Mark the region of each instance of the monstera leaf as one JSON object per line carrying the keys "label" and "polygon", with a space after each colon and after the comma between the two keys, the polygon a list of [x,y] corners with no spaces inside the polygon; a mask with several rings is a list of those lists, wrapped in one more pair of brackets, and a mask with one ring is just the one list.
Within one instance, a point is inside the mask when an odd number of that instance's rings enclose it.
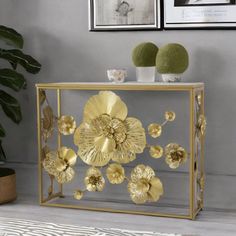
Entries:
{"label": "monstera leaf", "polygon": [[15,70],[18,64],[19,64],[28,72],[34,74],[38,73],[40,71],[41,67],[40,63],[38,62],[32,57],[23,53],[23,52],[17,49],[8,50],[2,49],[0,49],[0,58],[7,60],[12,66]]}
{"label": "monstera leaf", "polygon": [[2,140],[0,140],[0,160],[5,160],[6,158],[6,156],[2,146]]}
{"label": "monstera leaf", "polygon": [[13,70],[9,69],[0,69],[0,84],[1,84],[14,90],[15,91],[19,91],[26,88],[26,81],[23,75]]}
{"label": "monstera leaf", "polygon": [[19,104],[17,100],[13,97],[7,93],[2,90],[0,90],[0,105],[1,105],[4,112],[12,121],[18,124],[22,120],[21,109]]}
{"label": "monstera leaf", "polygon": [[0,25],[0,40],[1,40],[7,43],[8,45],[13,46],[16,48],[18,48],[22,49],[23,47],[24,41],[22,36],[17,32],[13,29]]}
{"label": "monstera leaf", "polygon": [[5,135],[5,131],[2,125],[0,123],[0,137],[5,137],[6,133]]}

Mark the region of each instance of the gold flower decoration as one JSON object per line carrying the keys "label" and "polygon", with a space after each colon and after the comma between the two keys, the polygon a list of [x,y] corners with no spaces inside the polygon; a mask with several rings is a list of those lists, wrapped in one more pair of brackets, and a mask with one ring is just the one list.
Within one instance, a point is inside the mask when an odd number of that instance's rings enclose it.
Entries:
{"label": "gold flower decoration", "polygon": [[83,198],[83,194],[84,194],[82,190],[76,190],[74,193],[74,198],[77,200],[81,200]]}
{"label": "gold flower decoration", "polygon": [[171,122],[175,120],[176,116],[175,112],[171,111],[167,111],[166,113],[165,111],[165,118],[167,121],[171,121]]}
{"label": "gold flower decoration", "polygon": [[149,150],[149,152],[150,156],[157,159],[162,157],[164,152],[162,147],[160,146],[151,146]]}
{"label": "gold flower decoration", "polygon": [[90,167],[87,171],[86,176],[84,180],[85,185],[87,190],[91,192],[94,192],[99,191],[99,192],[103,191],[103,190],[105,186],[105,180],[103,176],[102,175],[101,171],[95,167]]}
{"label": "gold flower decoration", "polygon": [[125,178],[125,171],[123,167],[120,164],[116,163],[112,163],[114,164],[110,164],[106,170],[106,175],[108,179],[111,184],[119,184],[123,183],[123,182]]}
{"label": "gold flower decoration", "polygon": [[167,164],[168,164],[171,169],[175,169],[179,167],[179,166],[183,164],[187,161],[188,155],[185,149],[178,144],[174,143],[169,143],[165,148],[165,160]]}
{"label": "gold flower decoration", "polygon": [[48,141],[46,140],[51,137],[53,133],[54,129],[55,119],[52,108],[49,105],[47,106],[43,109],[42,127],[42,133],[44,141]]}
{"label": "gold flower decoration", "polygon": [[128,190],[130,194],[130,196],[133,202],[137,204],[142,204],[146,202],[157,202],[164,192],[162,183],[159,178],[156,177],[154,171],[151,167],[143,165],[138,165],[132,170],[131,175],[131,179],[128,184]]}
{"label": "gold flower decoration", "polygon": [[61,116],[59,120],[58,121],[58,129],[61,134],[65,135],[69,135],[73,134],[76,128],[76,122],[74,118],[75,117],[69,116]]}
{"label": "gold flower decoration", "polygon": [[148,127],[148,132],[151,137],[156,138],[160,137],[162,133],[162,126],[160,124],[152,123],[154,124],[150,124]]}
{"label": "gold flower decoration", "polygon": [[197,129],[198,136],[202,135],[203,136],[204,136],[206,132],[206,128],[207,124],[206,119],[204,115],[200,115],[198,119],[197,125],[196,129]]}
{"label": "gold flower decoration", "polygon": [[89,165],[96,166],[104,166],[111,160],[120,163],[129,163],[135,159],[137,153],[142,153],[146,145],[146,137],[144,128],[142,127],[142,123],[136,118],[127,117],[127,108],[125,104],[115,93],[108,91],[103,91],[96,95],[91,97],[86,104],[84,110],[83,122],[76,130],[74,136],[74,143],[79,147],[78,154],[83,161]]}
{"label": "gold flower decoration", "polygon": [[75,165],[77,157],[76,153],[71,149],[65,147],[61,147],[58,151],[50,151],[50,152],[46,154],[46,157],[43,161],[43,165],[45,170],[51,175],[55,176],[56,180],[60,183],[65,183],[69,182],[74,178],[75,172],[73,168],[71,168]]}

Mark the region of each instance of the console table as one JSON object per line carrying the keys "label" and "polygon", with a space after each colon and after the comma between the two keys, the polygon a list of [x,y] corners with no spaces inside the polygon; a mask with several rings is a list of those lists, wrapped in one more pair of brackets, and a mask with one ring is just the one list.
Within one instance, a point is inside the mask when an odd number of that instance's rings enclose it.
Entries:
{"label": "console table", "polygon": [[[204,138],[206,122],[204,111],[204,83],[123,83],[119,84],[109,83],[44,83],[36,85],[37,97],[37,115],[38,147],[39,203],[44,206],[71,208],[122,213],[126,213],[189,219],[194,219],[203,208],[205,175],[204,170]],[[105,169],[107,164],[98,168],[102,174],[106,183],[104,190],[91,191],[85,192],[81,186],[85,182],[84,177],[89,166],[81,160],[78,154],[76,163],[71,164],[68,159],[64,160],[66,167],[57,167],[53,173],[55,163],[50,163],[50,158],[54,158],[50,151],[57,150],[64,146],[70,146],[77,154],[77,149],[69,135],[63,136],[62,131],[58,131],[57,127],[63,115],[69,115],[68,111],[75,112],[76,127],[85,120],[82,116],[83,108],[88,100],[104,101],[96,96],[106,96],[110,96],[120,102],[120,98],[125,103],[129,111],[127,116],[132,117],[135,112],[135,117],[139,119],[137,110],[140,109],[141,122],[145,123],[144,127],[148,142],[153,139],[155,143],[165,142],[173,142],[173,138],[167,138],[169,129],[175,141],[184,140],[184,132],[188,136],[184,146],[188,156],[186,162],[178,168],[174,167],[170,170],[163,158],[154,159],[148,156],[148,151],[136,155],[135,165],[146,164],[153,168],[163,185],[165,193],[160,193],[160,201],[150,202],[152,195],[150,191],[151,183],[146,191],[148,195],[147,203],[141,204],[135,204],[128,197],[127,187],[124,182],[120,185],[111,185],[107,179]],[[172,118],[168,117],[166,121],[156,119],[154,114],[159,114],[153,104],[159,104],[159,108],[163,114],[165,101],[169,110],[176,112],[176,121],[173,121],[164,133],[164,142],[160,136],[156,139],[148,138],[148,125],[151,121],[162,124],[163,128]],[[57,182],[60,170],[66,171],[71,167],[76,173],[72,182],[65,183]],[[80,185],[82,200],[73,198],[73,191]],[[181,103],[177,108],[176,104],[183,101],[186,97],[185,105],[187,110],[179,113],[174,109],[182,109]],[[130,163],[122,165],[126,172],[130,174],[134,166]],[[179,126],[183,131],[171,131],[172,127],[178,130],[178,114],[184,123]],[[185,194],[183,201],[175,200],[175,196],[181,196]],[[143,104],[146,99],[152,100],[147,105]],[[77,138],[81,140],[83,133],[79,133]],[[124,181],[132,181],[129,177],[125,177]],[[151,147],[147,142],[145,149]],[[96,165],[91,164],[91,168],[97,168]],[[105,95],[100,91],[109,91]],[[168,203],[164,200],[168,194]],[[95,104],[94,109],[102,104]],[[185,182],[181,188],[181,181]],[[64,97],[68,98],[64,103]],[[90,94],[87,98],[86,92]],[[66,127],[63,123],[62,129]],[[56,151],[53,155],[60,153]],[[76,145],[76,136],[74,140]]]}

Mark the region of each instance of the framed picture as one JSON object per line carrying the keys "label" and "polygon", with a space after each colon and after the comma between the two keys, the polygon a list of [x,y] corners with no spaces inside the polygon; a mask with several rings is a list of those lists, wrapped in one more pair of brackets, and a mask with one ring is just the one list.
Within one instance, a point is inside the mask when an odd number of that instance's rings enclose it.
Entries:
{"label": "framed picture", "polygon": [[164,27],[167,29],[186,28],[196,28],[200,29],[209,28],[224,28],[224,29],[236,27],[236,0],[164,0]]}
{"label": "framed picture", "polygon": [[161,29],[161,0],[89,0],[89,29],[92,31],[97,31],[120,30],[146,30]]}

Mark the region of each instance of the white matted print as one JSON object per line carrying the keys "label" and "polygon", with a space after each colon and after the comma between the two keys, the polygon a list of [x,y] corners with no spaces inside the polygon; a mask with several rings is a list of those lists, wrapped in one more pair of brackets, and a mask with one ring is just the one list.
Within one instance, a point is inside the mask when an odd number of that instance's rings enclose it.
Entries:
{"label": "white matted print", "polygon": [[168,29],[169,28],[229,28],[236,27],[236,0],[164,0],[164,27]]}
{"label": "white matted print", "polygon": [[160,20],[161,22],[160,12],[161,14],[160,5],[160,0],[90,0],[90,30],[127,30],[150,29],[159,29],[161,25]]}

